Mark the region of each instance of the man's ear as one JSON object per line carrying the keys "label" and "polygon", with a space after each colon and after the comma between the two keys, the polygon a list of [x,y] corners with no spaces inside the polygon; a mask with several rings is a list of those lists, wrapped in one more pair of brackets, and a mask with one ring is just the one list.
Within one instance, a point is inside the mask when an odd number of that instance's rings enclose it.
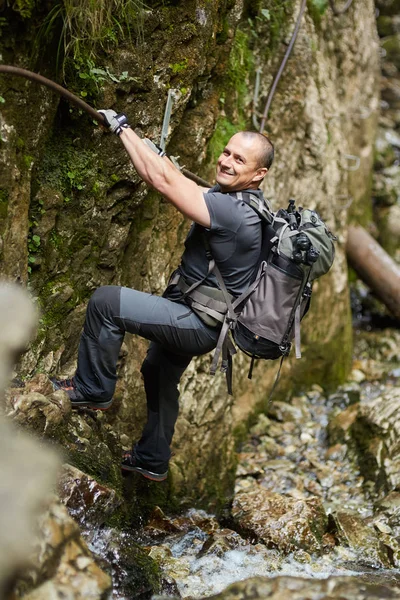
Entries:
{"label": "man's ear", "polygon": [[255,181],[260,181],[265,177],[268,172],[268,169],[265,167],[257,170],[257,172],[254,178],[252,179]]}

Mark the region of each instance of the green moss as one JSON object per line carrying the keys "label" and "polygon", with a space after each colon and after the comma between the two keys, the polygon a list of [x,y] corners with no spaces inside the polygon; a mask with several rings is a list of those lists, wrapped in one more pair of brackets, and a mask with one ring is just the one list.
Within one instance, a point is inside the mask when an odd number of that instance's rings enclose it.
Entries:
{"label": "green moss", "polygon": [[38,182],[61,191],[64,196],[69,197],[75,193],[88,187],[90,190],[96,184],[98,184],[99,172],[99,166],[97,162],[97,155],[93,152],[74,145],[72,141],[70,132],[66,131],[61,132],[56,131],[53,138],[46,146],[46,151],[38,171]]}
{"label": "green moss", "polygon": [[291,372],[291,378],[295,382],[294,391],[298,391],[308,389],[314,384],[319,384],[328,392],[335,390],[337,386],[345,382],[351,369],[353,349],[352,337],[351,316],[350,312],[343,319],[343,323],[342,327],[338,329],[332,339],[327,343],[323,345],[310,343],[306,345],[304,356],[301,360],[295,362]]}
{"label": "green moss", "polygon": [[328,6],[328,0],[307,0],[307,4],[308,12],[317,28],[319,28],[321,21],[321,19],[325,12]]}
{"label": "green moss", "polygon": [[229,24],[227,18],[224,18],[221,23],[219,30],[216,37],[217,44],[223,44],[227,41],[229,33]]}
{"label": "green moss", "polygon": [[366,227],[372,222],[373,218],[373,210],[371,198],[371,191],[373,171],[369,175],[369,181],[366,186],[366,192],[354,202],[350,205],[348,216],[349,224],[362,225],[360,226]]}
{"label": "green moss", "polygon": [[215,164],[222,151],[229,140],[234,134],[243,129],[245,129],[245,121],[243,120],[236,124],[232,123],[225,117],[219,117],[215,130],[208,144],[208,157],[211,163]]}
{"label": "green moss", "polygon": [[8,190],[0,188],[0,221],[6,218],[8,211],[8,202],[9,194]]}
{"label": "green moss", "polygon": [[188,66],[189,61],[187,57],[184,60],[178,63],[171,64],[169,65],[174,75],[182,72],[186,70]]}
{"label": "green moss", "polygon": [[248,44],[249,39],[246,33],[238,29],[235,35],[230,53],[227,74],[228,85],[236,91],[241,101],[246,94],[247,90],[246,81],[248,74],[253,68],[253,55]]}
{"label": "green moss", "polygon": [[23,158],[24,163],[27,168],[29,169],[31,166],[34,160],[33,156],[28,155],[24,155]]}
{"label": "green moss", "polygon": [[[267,35],[268,37],[268,44],[266,44],[266,60],[273,56],[282,38],[283,33],[289,20],[288,18],[292,11],[295,4],[293,0],[264,0],[263,5],[255,19],[261,27],[260,33],[255,32],[257,36],[262,35]],[[265,15],[263,25],[263,15],[268,14],[268,18],[267,22],[268,28],[264,34],[265,26]]]}

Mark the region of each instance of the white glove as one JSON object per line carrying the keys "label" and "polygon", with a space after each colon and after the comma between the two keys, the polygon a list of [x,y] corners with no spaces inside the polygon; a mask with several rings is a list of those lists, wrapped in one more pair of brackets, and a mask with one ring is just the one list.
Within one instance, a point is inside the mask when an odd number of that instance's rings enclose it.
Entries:
{"label": "white glove", "polygon": [[123,128],[130,128],[127,117],[124,113],[117,114],[114,110],[110,109],[102,110],[97,111],[102,114],[104,118],[104,125],[108,127],[111,132],[119,136],[121,133]]}

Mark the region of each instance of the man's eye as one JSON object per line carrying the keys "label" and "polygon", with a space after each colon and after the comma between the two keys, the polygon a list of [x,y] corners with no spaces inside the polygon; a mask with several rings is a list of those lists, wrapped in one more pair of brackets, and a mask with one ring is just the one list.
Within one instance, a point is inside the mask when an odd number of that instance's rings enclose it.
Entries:
{"label": "man's eye", "polygon": [[243,159],[239,157],[237,158],[237,162],[243,163]]}

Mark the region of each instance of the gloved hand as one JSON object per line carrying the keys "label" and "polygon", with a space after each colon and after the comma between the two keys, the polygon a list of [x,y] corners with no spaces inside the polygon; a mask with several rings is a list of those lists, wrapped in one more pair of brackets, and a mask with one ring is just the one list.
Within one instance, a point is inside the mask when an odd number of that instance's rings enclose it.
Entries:
{"label": "gloved hand", "polygon": [[122,128],[130,128],[127,117],[124,113],[117,114],[114,110],[110,109],[105,110],[101,109],[102,110],[97,111],[104,116],[104,125],[108,127],[111,132],[119,136],[122,132]]}

